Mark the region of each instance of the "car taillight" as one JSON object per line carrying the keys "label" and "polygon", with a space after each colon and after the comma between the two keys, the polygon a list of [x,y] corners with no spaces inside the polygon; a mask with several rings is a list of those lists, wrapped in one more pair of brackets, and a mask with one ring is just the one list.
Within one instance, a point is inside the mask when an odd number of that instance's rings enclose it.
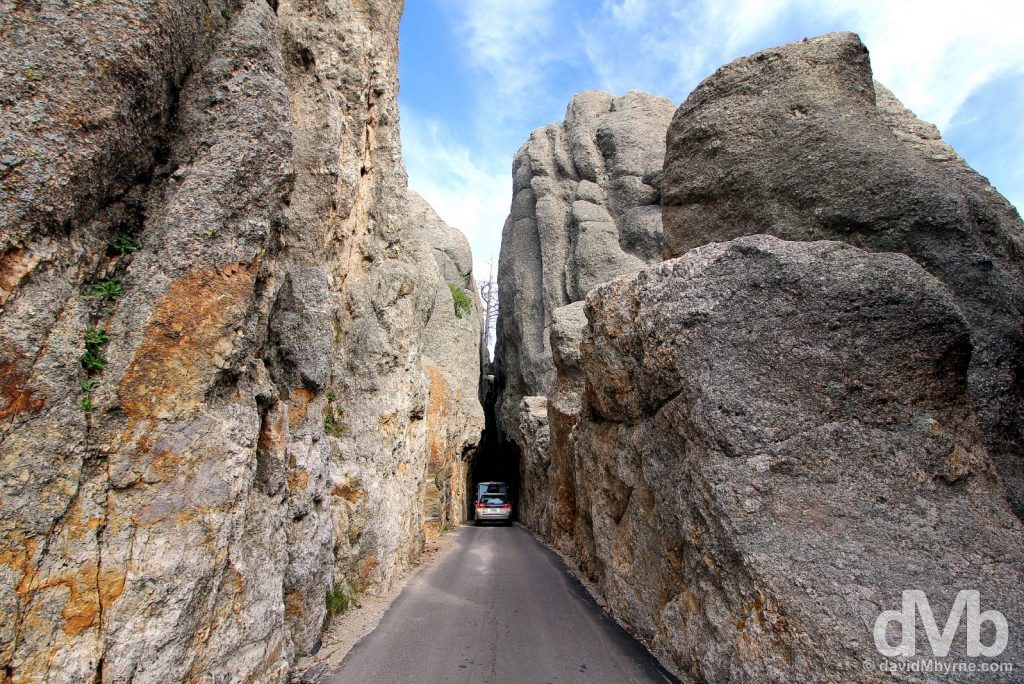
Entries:
{"label": "car taillight", "polygon": [[482,509],[486,507],[481,503],[477,501],[476,508],[478,509]]}
{"label": "car taillight", "polygon": [[503,509],[510,509],[511,507],[511,505],[509,504],[505,504],[500,507]]}

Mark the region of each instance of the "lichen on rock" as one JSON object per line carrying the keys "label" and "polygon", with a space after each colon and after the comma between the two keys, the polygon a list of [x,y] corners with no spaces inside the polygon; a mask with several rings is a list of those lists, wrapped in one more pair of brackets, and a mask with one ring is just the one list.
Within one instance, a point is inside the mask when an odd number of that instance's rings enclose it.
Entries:
{"label": "lichen on rock", "polygon": [[[428,445],[425,406],[440,402],[444,414],[459,415],[456,453],[464,459],[480,436],[466,416],[480,414],[473,368],[479,369],[479,330],[469,322],[451,333],[448,365],[460,374],[440,395],[427,380],[426,304],[447,281],[428,254],[438,229],[420,225],[421,201],[407,196],[397,127],[397,32],[402,2],[334,2],[331,8],[259,1],[163,4],[122,0],[98,4],[17,3],[0,17],[3,91],[0,143],[5,161],[0,187],[0,655],[5,681],[117,681],[160,682],[220,679],[283,682],[295,656],[317,648],[332,586],[385,591],[422,547]],[[86,331],[99,326],[107,337],[87,373],[80,364]],[[85,378],[90,380],[88,411],[78,403]],[[471,272],[463,269],[460,284],[473,289]]]}
{"label": "lichen on rock", "polygon": [[1024,374],[1024,226],[1015,208],[943,141],[935,127],[920,120],[873,78],[868,51],[854,33],[836,33],[759,52],[727,64],[697,87],[678,110],[668,131],[664,184],[665,256],[672,257],[709,242],[765,232],[789,240],[837,239],[871,251],[904,253],[947,285],[970,323],[974,340],[970,380],[974,404],[990,451],[1019,516],[1024,516],[1024,420],[1021,378]]}
{"label": "lichen on rock", "polygon": [[[882,606],[899,605],[902,589],[923,587],[945,606],[967,585],[998,601],[1010,621],[1011,642],[1024,597],[1017,554],[1024,532],[1004,496],[973,412],[968,384],[971,345],[968,325],[944,285],[901,254],[870,254],[839,242],[785,242],[764,235],[698,247],[680,258],[593,290],[586,301],[588,324],[580,347],[587,386],[574,449],[583,463],[579,486],[588,490],[589,507],[579,512],[593,528],[593,572],[611,613],[640,633],[673,668],[705,681],[870,680],[859,665],[878,656],[868,630]],[[1013,641],[1003,656],[1013,659],[1022,651]]]}

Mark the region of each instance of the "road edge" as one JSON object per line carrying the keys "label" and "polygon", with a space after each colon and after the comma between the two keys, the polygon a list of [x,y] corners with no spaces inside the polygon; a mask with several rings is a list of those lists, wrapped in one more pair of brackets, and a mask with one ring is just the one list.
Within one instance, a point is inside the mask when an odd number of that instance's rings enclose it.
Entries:
{"label": "road edge", "polygon": [[588,596],[601,611],[605,615],[613,621],[648,652],[662,670],[664,675],[668,675],[670,682],[674,681],[680,684],[692,684],[695,680],[686,673],[678,670],[669,658],[667,653],[660,653],[658,649],[653,649],[649,640],[645,639],[626,623],[608,609],[607,602],[598,592],[596,584],[587,577],[583,575],[574,559],[561,551],[521,522],[515,523],[561,560],[568,573],[580,584]]}
{"label": "road edge", "polygon": [[396,579],[388,591],[382,594],[362,594],[355,608],[332,617],[322,636],[321,646],[315,653],[300,657],[291,668],[288,680],[290,684],[325,684],[354,646],[377,628],[386,612],[415,576],[436,563],[454,547],[465,522],[457,528],[426,542],[423,550],[413,565]]}

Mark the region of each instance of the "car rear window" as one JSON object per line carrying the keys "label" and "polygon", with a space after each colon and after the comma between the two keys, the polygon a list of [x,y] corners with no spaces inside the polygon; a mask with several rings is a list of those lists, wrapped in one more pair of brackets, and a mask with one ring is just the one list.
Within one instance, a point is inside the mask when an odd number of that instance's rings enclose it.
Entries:
{"label": "car rear window", "polygon": [[506,503],[506,499],[501,496],[483,496],[480,501],[485,505],[494,505],[496,504],[501,505]]}

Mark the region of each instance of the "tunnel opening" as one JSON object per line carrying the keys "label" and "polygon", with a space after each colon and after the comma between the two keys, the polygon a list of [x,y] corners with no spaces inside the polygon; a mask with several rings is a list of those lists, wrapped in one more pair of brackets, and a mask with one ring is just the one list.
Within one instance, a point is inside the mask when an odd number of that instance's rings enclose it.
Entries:
{"label": "tunnel opening", "polygon": [[467,476],[466,517],[467,521],[473,521],[477,485],[481,482],[505,482],[509,489],[509,500],[513,503],[512,514],[513,520],[520,520],[521,491],[520,450],[516,444],[502,439],[497,427],[496,414],[496,402],[501,390],[493,370],[494,364],[489,362],[484,365],[481,380],[480,393],[485,415],[485,425],[479,446],[470,462]]}
{"label": "tunnel opening", "polygon": [[473,508],[477,486],[481,482],[505,482],[509,489],[509,500],[513,502],[512,519],[519,520],[520,485],[519,460],[519,449],[513,444],[494,444],[489,448],[482,448],[478,453],[470,468],[467,497],[467,519],[472,521],[474,513]]}

